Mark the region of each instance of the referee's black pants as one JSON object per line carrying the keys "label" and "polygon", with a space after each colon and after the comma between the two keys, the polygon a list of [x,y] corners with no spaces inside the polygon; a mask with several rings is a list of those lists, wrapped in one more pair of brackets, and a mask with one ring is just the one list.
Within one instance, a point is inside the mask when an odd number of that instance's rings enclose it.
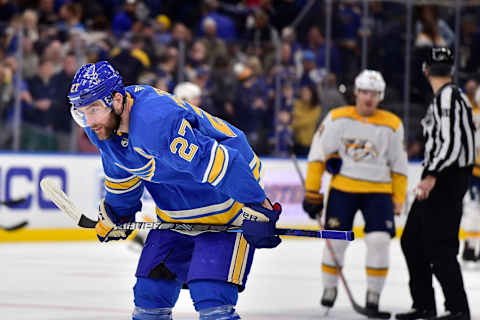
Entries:
{"label": "referee's black pants", "polygon": [[410,211],[401,240],[401,245],[408,267],[410,279],[409,286],[414,308],[419,309],[436,310],[432,274],[437,278],[442,288],[445,299],[445,309],[454,312],[469,312],[469,308],[460,267],[457,257],[459,249],[459,240],[458,236],[462,212],[462,201],[470,182],[472,167],[466,168],[448,168],[437,177],[436,183],[430,194],[428,199],[421,201],[415,200]]}

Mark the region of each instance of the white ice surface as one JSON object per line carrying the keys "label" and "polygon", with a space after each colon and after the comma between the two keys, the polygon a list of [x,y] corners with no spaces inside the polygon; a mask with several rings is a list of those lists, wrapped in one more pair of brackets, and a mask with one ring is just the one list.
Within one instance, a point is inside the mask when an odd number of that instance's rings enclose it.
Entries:
{"label": "white ice surface", "polygon": [[[133,305],[132,287],[135,281],[134,274],[139,254],[130,250],[125,242],[106,244],[91,242],[65,242],[61,243],[22,243],[0,244],[0,320],[88,320],[92,319],[117,320],[129,320]],[[323,240],[299,240],[287,239],[275,250],[257,250],[246,291],[240,294],[237,309],[243,319],[259,320],[314,319],[348,320],[367,319],[353,311],[344,290],[340,286],[338,299],[327,317],[322,317],[319,302],[322,288],[321,283],[320,265]],[[408,310],[411,304],[407,283],[407,271],[398,240],[392,242],[391,265],[385,289],[381,298],[381,309],[397,312]],[[344,273],[357,301],[363,305],[365,293],[364,243],[361,239],[353,242],[348,249]],[[480,264],[463,272],[472,313],[472,319],[480,320]],[[187,290],[183,290],[174,311],[174,319],[197,319]],[[437,309],[443,312],[443,296],[436,282]]]}

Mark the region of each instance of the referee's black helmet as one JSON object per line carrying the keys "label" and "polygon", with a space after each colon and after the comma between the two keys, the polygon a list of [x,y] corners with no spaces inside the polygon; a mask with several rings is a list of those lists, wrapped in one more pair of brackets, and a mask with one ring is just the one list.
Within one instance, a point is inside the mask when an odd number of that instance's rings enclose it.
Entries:
{"label": "referee's black helmet", "polygon": [[451,76],[453,73],[454,59],[454,55],[451,49],[447,47],[433,47],[428,54],[423,64],[423,68],[424,72],[427,71],[430,76]]}

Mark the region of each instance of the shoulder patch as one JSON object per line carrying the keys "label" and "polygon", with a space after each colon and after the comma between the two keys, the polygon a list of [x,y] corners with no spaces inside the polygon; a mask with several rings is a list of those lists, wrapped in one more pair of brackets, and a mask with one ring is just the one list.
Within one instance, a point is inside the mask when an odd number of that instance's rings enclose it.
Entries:
{"label": "shoulder patch", "polygon": [[134,92],[138,92],[139,91],[144,90],[144,87],[139,86],[135,86],[134,91]]}

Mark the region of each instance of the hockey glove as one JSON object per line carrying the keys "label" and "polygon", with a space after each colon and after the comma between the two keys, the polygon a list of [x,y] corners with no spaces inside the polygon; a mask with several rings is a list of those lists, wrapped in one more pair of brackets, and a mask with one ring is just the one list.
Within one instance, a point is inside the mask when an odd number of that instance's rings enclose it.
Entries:
{"label": "hockey glove", "polygon": [[275,225],[282,210],[280,203],[276,203],[273,205],[273,209],[268,209],[257,203],[244,204],[243,210],[243,235],[248,243],[255,248],[273,248],[279,245],[281,241],[279,236],[275,234]]}
{"label": "hockey glove", "polygon": [[333,153],[335,154],[330,155],[328,159],[326,161],[326,169],[330,174],[334,175],[339,173],[341,169],[342,163],[342,159],[338,153]]}
{"label": "hockey glove", "polygon": [[314,192],[311,192],[307,191],[304,198],[303,203],[303,208],[305,212],[307,212],[310,217],[310,218],[315,220],[317,219],[317,215],[321,215],[324,205],[323,203],[324,199],[323,194],[319,194]]}
{"label": "hockey glove", "polygon": [[[115,217],[113,210],[105,201],[103,198],[100,202],[99,206],[98,221],[95,227],[98,239],[102,242],[107,242],[111,240],[116,240],[125,239],[131,234],[132,230],[115,230],[115,223],[111,220],[116,220],[112,217]],[[122,223],[128,221],[121,221]]]}

